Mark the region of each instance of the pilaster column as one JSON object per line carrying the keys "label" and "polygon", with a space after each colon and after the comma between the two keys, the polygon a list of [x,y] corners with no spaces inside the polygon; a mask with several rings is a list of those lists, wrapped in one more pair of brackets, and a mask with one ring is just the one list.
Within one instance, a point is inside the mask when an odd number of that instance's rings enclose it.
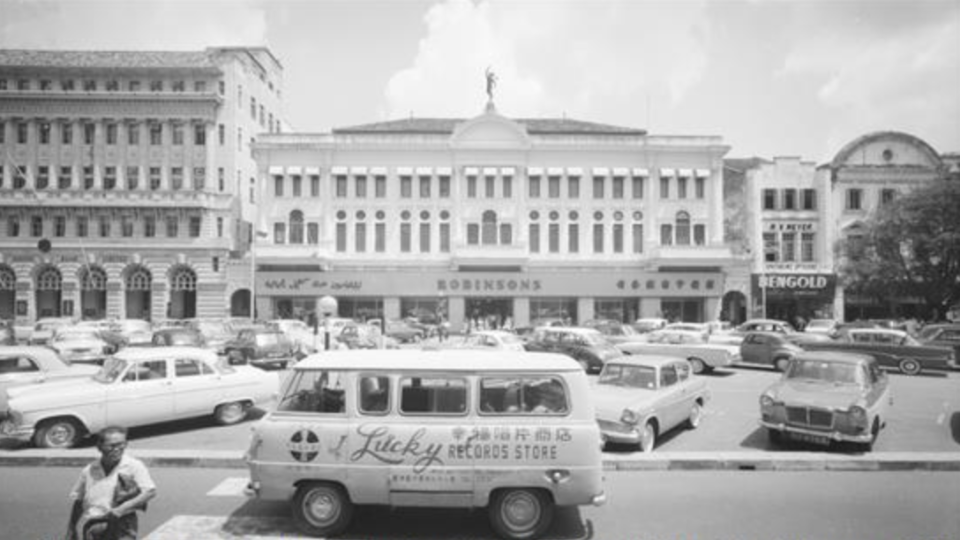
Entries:
{"label": "pilaster column", "polygon": [[206,137],[205,155],[206,179],[206,183],[203,191],[212,193],[218,191],[216,186],[219,181],[216,160],[216,154],[215,150],[217,142],[216,137],[216,123],[210,120],[203,121]]}

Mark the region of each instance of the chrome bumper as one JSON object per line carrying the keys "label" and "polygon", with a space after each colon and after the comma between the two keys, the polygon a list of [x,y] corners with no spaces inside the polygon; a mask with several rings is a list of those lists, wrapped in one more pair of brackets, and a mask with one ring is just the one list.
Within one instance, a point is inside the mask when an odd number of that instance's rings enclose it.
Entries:
{"label": "chrome bumper", "polygon": [[765,428],[782,432],[800,434],[815,437],[822,437],[834,441],[857,442],[865,443],[871,441],[873,437],[869,430],[861,434],[847,434],[836,431],[821,431],[780,423],[765,422],[760,419],[759,424]]}

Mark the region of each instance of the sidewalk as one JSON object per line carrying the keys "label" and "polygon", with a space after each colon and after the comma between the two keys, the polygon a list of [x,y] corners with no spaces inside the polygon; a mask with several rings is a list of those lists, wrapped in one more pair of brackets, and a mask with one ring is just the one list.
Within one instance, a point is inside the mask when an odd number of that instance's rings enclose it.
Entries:
{"label": "sidewalk", "polygon": [[[865,454],[790,452],[739,451],[735,452],[656,452],[649,454],[605,454],[603,458],[604,469],[608,471],[671,470],[815,471],[960,471],[960,452],[885,452]],[[152,467],[192,467],[246,469],[242,451],[209,451],[138,449],[134,443],[128,451]],[[81,467],[100,456],[95,447],[70,450],[27,449],[12,451],[0,451],[0,467],[24,466],[29,467]]]}

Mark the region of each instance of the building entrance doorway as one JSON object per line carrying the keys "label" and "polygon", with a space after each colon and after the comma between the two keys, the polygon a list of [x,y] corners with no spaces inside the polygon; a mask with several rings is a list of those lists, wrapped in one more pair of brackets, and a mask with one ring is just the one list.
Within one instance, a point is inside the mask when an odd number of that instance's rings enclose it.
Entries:
{"label": "building entrance doorway", "polygon": [[62,288],[62,277],[58,269],[52,266],[47,266],[38,272],[36,279],[36,289],[35,298],[37,313],[37,318],[52,317],[60,317],[62,312],[61,310]]}
{"label": "building entrance doorway", "polygon": [[465,304],[465,319],[474,329],[499,329],[505,326],[512,327],[514,319],[513,314],[513,302],[511,298],[485,297],[481,298],[467,298]]}
{"label": "building entrance doorway", "polygon": [[16,284],[16,275],[12,268],[5,266],[0,266],[0,320],[14,320],[15,316]]}
{"label": "building entrance doorway", "polygon": [[107,310],[107,275],[103,268],[96,266],[87,266],[81,270],[80,277],[81,299],[81,318],[85,320],[101,320],[106,318]]}

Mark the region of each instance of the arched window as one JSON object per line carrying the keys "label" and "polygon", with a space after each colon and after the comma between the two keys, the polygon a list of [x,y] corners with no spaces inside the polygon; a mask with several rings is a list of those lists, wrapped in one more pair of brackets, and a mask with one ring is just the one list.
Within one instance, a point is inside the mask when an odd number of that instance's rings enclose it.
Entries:
{"label": "arched window", "polygon": [[497,217],[496,212],[489,210],[483,213],[482,218],[482,245],[497,245]]}
{"label": "arched window", "polygon": [[304,240],[304,220],[303,213],[298,210],[290,211],[289,220],[289,244],[303,244]]}
{"label": "arched window", "polygon": [[676,244],[682,246],[687,246],[691,244],[691,225],[689,212],[681,211],[676,214]]}
{"label": "arched window", "polygon": [[8,267],[4,266],[0,268],[0,290],[6,290],[13,291],[16,287],[16,276],[14,271]]}
{"label": "arched window", "polygon": [[58,269],[54,267],[45,267],[37,276],[37,290],[61,290],[62,277]]}
{"label": "arched window", "polygon": [[99,267],[86,267],[81,270],[80,281],[81,290],[106,290],[107,286],[107,276],[105,271]]}
{"label": "arched window", "polygon": [[126,281],[126,289],[131,290],[148,291],[151,289],[152,277],[150,273],[146,268],[140,266],[128,273]]}
{"label": "arched window", "polygon": [[190,268],[184,267],[179,267],[173,274],[171,278],[171,289],[175,291],[196,290],[196,275]]}

